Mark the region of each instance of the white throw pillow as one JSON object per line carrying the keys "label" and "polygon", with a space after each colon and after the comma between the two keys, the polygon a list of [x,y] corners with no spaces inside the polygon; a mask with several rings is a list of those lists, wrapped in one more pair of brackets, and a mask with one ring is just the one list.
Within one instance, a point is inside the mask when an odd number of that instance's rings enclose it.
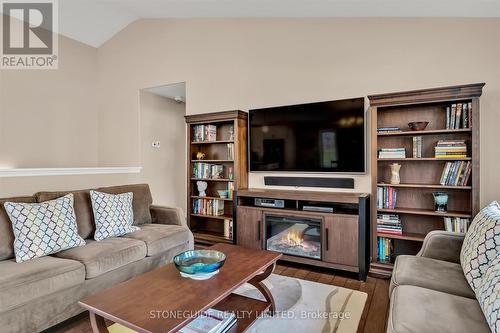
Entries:
{"label": "white throw pillow", "polygon": [[15,236],[14,247],[16,262],[20,263],[31,259],[56,253],[60,251],[79,246],[85,245],[85,241],[78,235],[75,212],[73,206],[73,194],[69,194],[60,198],[42,203],[25,203],[5,202],[4,207],[12,223],[14,236]]}
{"label": "white throw pillow", "polygon": [[484,208],[478,213],[472,222],[467,232],[461,249],[460,258],[462,268],[469,284],[476,294],[482,282],[482,277],[491,264],[496,258],[500,252],[500,205],[495,201]]}
{"label": "white throw pillow", "polygon": [[477,297],[483,312],[492,332],[495,333],[500,333],[500,253],[483,274],[482,282],[477,293]]}
{"label": "white throw pillow", "polygon": [[94,239],[98,241],[112,237],[116,237],[139,230],[139,228],[132,225],[134,220],[132,203],[133,197],[133,193],[131,192],[115,195],[91,190],[90,193],[96,227]]}

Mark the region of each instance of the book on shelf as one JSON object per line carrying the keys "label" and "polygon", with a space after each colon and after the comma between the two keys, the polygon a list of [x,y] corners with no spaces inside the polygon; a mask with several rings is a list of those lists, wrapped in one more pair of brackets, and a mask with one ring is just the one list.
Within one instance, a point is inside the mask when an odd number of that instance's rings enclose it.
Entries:
{"label": "book on shelf", "polygon": [[379,150],[379,153],[378,158],[382,158],[380,159],[387,158],[406,158],[406,152],[405,148],[383,148]]}
{"label": "book on shelf", "polygon": [[234,313],[221,311],[211,308],[203,312],[193,320],[186,326],[182,328],[177,333],[224,333],[229,331],[231,327],[235,324],[237,320]]}
{"label": "book on shelf", "polygon": [[398,214],[377,214],[377,232],[382,233],[398,235],[402,235],[402,226],[401,221]]}
{"label": "book on shelf", "polygon": [[413,136],[412,138],[413,146],[412,155],[413,153],[413,158],[420,158],[422,157],[422,153],[423,137],[421,136]]}
{"label": "book on shelf", "polygon": [[231,181],[227,183],[227,191],[228,199],[233,199],[234,187],[234,183]]}
{"label": "book on shelf", "polygon": [[376,129],[378,134],[393,133],[397,133],[402,132],[401,128],[397,127],[381,127]]}
{"label": "book on shelf", "polygon": [[392,240],[385,237],[377,237],[378,253],[378,261],[382,263],[391,263],[393,255],[393,244]]}
{"label": "book on shelf", "polygon": [[208,179],[224,179],[224,166],[219,164],[215,164],[200,162],[194,162],[193,165],[193,178]]}
{"label": "book on shelf", "polygon": [[233,237],[233,221],[230,219],[224,219],[224,237],[230,239],[234,238]]}
{"label": "book on shelf", "polygon": [[193,214],[202,215],[216,216],[220,216],[224,215],[224,201],[216,199],[193,199],[193,206],[192,210]]}
{"label": "book on shelf", "polygon": [[214,125],[197,125],[193,126],[193,142],[205,142],[216,141],[217,133],[217,127]]}
{"label": "book on shelf", "polygon": [[447,107],[446,108],[446,129],[464,129],[471,128],[472,102],[464,103],[454,103]]}
{"label": "book on shelf", "polygon": [[234,158],[234,144],[232,143],[228,143],[227,146],[227,159],[229,160],[233,160]]}
{"label": "book on shelf", "polygon": [[461,233],[466,233],[468,229],[470,222],[471,221],[467,218],[451,217],[444,217],[444,229],[447,231]]}
{"label": "book on shelf", "polygon": [[439,140],[435,147],[435,158],[463,158],[467,157],[467,146],[464,140]]}
{"label": "book on shelf", "polygon": [[440,180],[440,185],[455,186],[465,186],[468,184],[471,174],[472,169],[472,165],[471,161],[455,161],[453,162],[446,162],[445,166],[444,166]]}
{"label": "book on shelf", "polygon": [[392,187],[377,187],[377,208],[380,209],[395,209],[397,202],[397,190]]}

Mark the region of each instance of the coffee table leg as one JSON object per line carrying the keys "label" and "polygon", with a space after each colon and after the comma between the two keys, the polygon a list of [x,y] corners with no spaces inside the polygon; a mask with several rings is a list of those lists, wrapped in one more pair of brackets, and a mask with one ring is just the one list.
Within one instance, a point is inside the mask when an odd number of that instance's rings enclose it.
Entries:
{"label": "coffee table leg", "polygon": [[276,311],[275,301],[273,296],[268,288],[261,282],[264,280],[273,272],[275,267],[275,262],[274,264],[267,267],[264,272],[258,275],[253,278],[248,282],[260,291],[267,301],[271,303],[270,308],[270,314],[273,315]]}
{"label": "coffee table leg", "polygon": [[92,329],[94,333],[109,333],[104,318],[98,315],[93,312],[89,311],[89,313],[91,324]]}

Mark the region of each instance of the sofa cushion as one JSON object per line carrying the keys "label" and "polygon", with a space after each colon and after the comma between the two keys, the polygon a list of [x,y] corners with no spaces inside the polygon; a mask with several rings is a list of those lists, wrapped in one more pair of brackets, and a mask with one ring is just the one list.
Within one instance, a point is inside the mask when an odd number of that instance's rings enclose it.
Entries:
{"label": "sofa cushion", "polygon": [[395,287],[401,285],[408,285],[417,286],[460,296],[471,298],[475,298],[475,294],[468,284],[463,273],[462,268],[459,264],[424,257],[405,255],[399,255],[396,259],[391,280],[390,289],[390,295]]}
{"label": "sofa cushion", "polygon": [[467,280],[474,291],[477,292],[481,282],[482,276],[496,257],[500,251],[500,206],[497,202],[493,202],[481,210],[476,216],[472,222],[465,236],[460,255],[461,264]]}
{"label": "sofa cushion", "polygon": [[500,333],[500,253],[483,275],[482,282],[477,292],[478,300],[480,305],[492,332],[495,333]]}
{"label": "sofa cushion", "polygon": [[9,309],[28,302],[40,297],[46,296],[58,291],[64,290],[77,285],[83,283],[85,279],[85,270],[83,265],[76,261],[52,257],[41,257],[21,263],[17,263],[13,260],[8,260],[0,261],[0,313]]}
{"label": "sofa cushion", "polygon": [[150,210],[150,206],[152,203],[152,198],[149,186],[148,184],[137,184],[133,185],[128,185],[108,187],[103,187],[96,189],[101,192],[113,194],[117,194],[129,192],[133,192],[133,201],[134,221],[134,225],[139,225],[148,223],[152,223],[151,215]]}
{"label": "sofa cushion", "polygon": [[87,245],[80,247],[71,249],[57,253],[56,256],[61,258],[72,259],[81,262],[85,267],[86,275],[86,279],[90,279],[133,262],[143,259],[146,255],[147,250],[145,242],[127,238],[109,238],[101,241],[87,240]]}
{"label": "sofa cushion", "polygon": [[74,207],[78,228],[78,232],[81,237],[85,239],[93,235],[95,228],[93,213],[91,203],[89,190],[79,190],[81,191],[53,192],[39,192],[35,194],[37,202],[42,202],[52,200],[61,197],[70,193],[72,193],[74,197]]}
{"label": "sofa cushion", "polygon": [[14,240],[14,236],[12,228],[12,223],[4,207],[4,202],[17,202],[32,203],[36,202],[35,197],[17,197],[11,198],[0,199],[0,260],[4,260],[14,258],[14,250],[13,246]]}
{"label": "sofa cushion", "polygon": [[124,235],[123,237],[140,240],[146,243],[147,249],[147,256],[154,256],[167,251],[170,249],[189,242],[189,230],[185,227],[174,225],[150,224],[142,224],[140,230],[135,232]]}
{"label": "sofa cushion", "polygon": [[413,286],[402,285],[395,288],[391,298],[387,328],[387,333],[412,333],[423,332],[458,333],[489,333],[490,331],[477,300],[445,293],[429,289]]}
{"label": "sofa cushion", "polygon": [[13,225],[13,230],[15,238],[14,245],[15,256],[18,263],[55,253],[64,250],[80,246],[85,245],[85,241],[78,235],[77,228],[76,219],[73,207],[73,195],[69,194],[65,196],[54,200],[41,203],[25,203],[5,202],[4,206]]}
{"label": "sofa cushion", "polygon": [[96,226],[96,230],[94,234],[94,239],[98,241],[108,238],[121,236],[125,234],[139,230],[139,227],[133,226],[134,216],[132,205],[133,193],[129,192],[120,194],[110,194],[91,190],[90,193]]}

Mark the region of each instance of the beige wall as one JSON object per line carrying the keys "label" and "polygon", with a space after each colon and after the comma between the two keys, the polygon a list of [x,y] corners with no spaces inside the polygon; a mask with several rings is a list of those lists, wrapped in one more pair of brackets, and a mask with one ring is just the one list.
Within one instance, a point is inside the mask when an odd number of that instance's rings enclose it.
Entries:
{"label": "beige wall", "polygon": [[[150,184],[153,198],[155,204],[176,206],[186,209],[186,127],[184,118],[185,114],[185,104],[174,101],[145,91],[140,91],[140,100],[141,140],[141,164],[143,168],[141,175],[142,181]],[[160,148],[152,148],[152,141],[160,141]]]}
{"label": "beige wall", "polygon": [[[140,144],[138,101],[138,88],[183,81],[187,82],[188,99],[187,114],[192,114],[234,109],[243,109],[363,96],[370,94],[478,82],[486,82],[482,104],[481,127],[482,153],[481,170],[481,203],[500,198],[500,178],[495,171],[499,161],[496,130],[500,121],[500,48],[498,41],[500,30],[500,19],[193,19],[189,20],[142,20],[130,25],[99,49],[100,77],[101,90],[106,92],[100,115],[100,161],[107,165],[136,164],[140,159]],[[367,176],[356,176],[356,190],[369,191],[370,180]],[[263,174],[251,174],[249,186],[263,186]],[[113,121],[118,118],[122,120],[122,126],[116,128]]]}
{"label": "beige wall", "polygon": [[[97,50],[66,38],[60,41],[60,67],[58,71],[0,72],[0,166],[28,167],[34,166],[137,166],[141,164],[141,129],[140,88],[186,81],[188,94],[187,115],[233,109],[243,109],[362,96],[370,94],[475,82],[486,82],[482,104],[481,127],[481,203],[500,198],[500,178],[495,170],[499,162],[496,131],[500,120],[500,68],[499,19],[193,19],[189,20],[141,20],[130,25]],[[47,188],[68,188],[141,181],[138,175],[116,175],[112,176],[51,177],[0,180],[0,196]],[[369,191],[369,175],[356,176],[356,190]],[[250,175],[250,186],[263,186],[263,173]]]}

